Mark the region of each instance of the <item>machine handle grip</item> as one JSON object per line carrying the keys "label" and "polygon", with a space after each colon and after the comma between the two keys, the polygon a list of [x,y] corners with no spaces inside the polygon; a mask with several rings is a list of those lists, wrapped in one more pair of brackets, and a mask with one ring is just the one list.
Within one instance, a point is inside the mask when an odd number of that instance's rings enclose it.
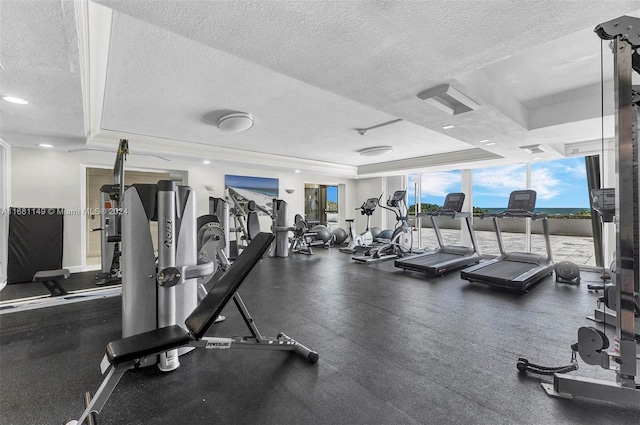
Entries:
{"label": "machine handle grip", "polygon": [[207,261],[207,262],[191,266],[184,267],[184,272],[185,280],[206,276],[213,274],[215,270],[213,261]]}

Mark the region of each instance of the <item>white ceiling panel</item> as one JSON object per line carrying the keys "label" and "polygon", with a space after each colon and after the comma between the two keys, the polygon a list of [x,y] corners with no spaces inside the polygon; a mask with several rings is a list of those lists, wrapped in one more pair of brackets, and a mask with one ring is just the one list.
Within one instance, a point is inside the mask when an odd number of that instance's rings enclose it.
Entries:
{"label": "white ceiling panel", "polygon": [[[271,167],[289,167],[316,161],[319,169],[343,166],[342,173],[360,166],[365,173],[402,171],[425,166],[489,161],[503,157],[506,162],[531,159],[519,146],[543,143],[554,145],[540,158],[561,156],[566,144],[597,140],[601,132],[595,124],[600,114],[600,40],[592,31],[596,25],[624,14],[640,16],[637,0],[525,1],[216,1],[111,0],[87,1],[0,1],[0,63],[0,92],[28,98],[31,104],[25,107],[0,103],[0,137],[14,146],[29,146],[48,138],[63,147],[82,144],[115,147],[118,137],[138,138],[145,149],[197,159],[218,154],[223,161],[255,161],[262,152]],[[474,111],[452,116],[415,97],[424,90],[447,82],[481,105]],[[253,114],[256,124],[243,134],[220,133],[214,123],[226,111],[241,111]],[[612,115],[611,60],[604,43],[605,116]],[[382,157],[359,156],[358,149],[391,144],[395,151]],[[356,130],[398,119],[404,120],[360,135]]]}

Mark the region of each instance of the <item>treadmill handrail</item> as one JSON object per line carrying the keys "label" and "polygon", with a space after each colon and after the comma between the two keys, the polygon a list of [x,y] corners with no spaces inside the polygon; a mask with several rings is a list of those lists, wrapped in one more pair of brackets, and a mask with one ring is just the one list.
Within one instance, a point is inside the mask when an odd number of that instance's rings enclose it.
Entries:
{"label": "treadmill handrail", "polygon": [[418,213],[418,217],[422,218],[423,217],[429,217],[434,216],[438,217],[441,216],[453,218],[461,218],[470,217],[472,213],[466,212],[460,212],[453,210],[440,210],[428,212]]}
{"label": "treadmill handrail", "polygon": [[543,212],[533,212],[525,210],[517,210],[505,210],[500,212],[494,213],[482,213],[480,216],[481,219],[492,217],[503,218],[530,218],[533,220],[537,220],[547,218],[547,213]]}

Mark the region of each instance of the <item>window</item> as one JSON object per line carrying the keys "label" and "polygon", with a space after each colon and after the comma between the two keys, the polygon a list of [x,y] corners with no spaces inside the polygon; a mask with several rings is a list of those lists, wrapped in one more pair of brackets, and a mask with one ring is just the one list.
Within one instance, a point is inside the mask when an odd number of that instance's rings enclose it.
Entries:
{"label": "window", "polygon": [[473,170],[472,180],[473,202],[474,212],[498,212],[506,209],[511,191],[526,189],[526,165],[522,164],[510,165],[491,167]]}
{"label": "window", "polygon": [[569,215],[589,215],[590,204],[586,176],[585,160],[582,156],[575,158],[566,158],[549,161],[531,163],[531,186],[537,193],[536,210],[545,212],[550,215],[562,216]]}

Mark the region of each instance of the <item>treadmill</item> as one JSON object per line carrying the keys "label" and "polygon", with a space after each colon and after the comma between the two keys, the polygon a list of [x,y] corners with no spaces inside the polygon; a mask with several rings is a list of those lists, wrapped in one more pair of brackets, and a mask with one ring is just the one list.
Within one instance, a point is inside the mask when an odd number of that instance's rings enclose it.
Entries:
{"label": "treadmill", "polygon": [[[473,282],[477,282],[511,289],[515,291],[522,292],[543,278],[552,274],[554,265],[553,261],[546,213],[535,213],[536,192],[532,190],[519,190],[511,192],[507,209],[499,213],[483,214],[481,218],[491,217],[494,224],[500,255],[494,259],[468,268],[461,271],[461,278]],[[502,218],[530,218],[534,220],[542,220],[543,230],[547,252],[546,256],[533,253],[505,252],[499,222]]]}
{"label": "treadmill", "polygon": [[[474,264],[479,263],[480,257],[471,219],[471,212],[461,212],[465,197],[465,193],[451,193],[446,196],[443,207],[438,211],[418,214],[419,217],[430,216],[439,247],[433,251],[399,259],[394,262],[395,267],[407,270],[424,273],[430,277],[441,276],[451,271]],[[464,219],[469,234],[471,238],[472,247],[464,246],[445,245],[437,221],[437,217],[447,217],[457,219]]]}

